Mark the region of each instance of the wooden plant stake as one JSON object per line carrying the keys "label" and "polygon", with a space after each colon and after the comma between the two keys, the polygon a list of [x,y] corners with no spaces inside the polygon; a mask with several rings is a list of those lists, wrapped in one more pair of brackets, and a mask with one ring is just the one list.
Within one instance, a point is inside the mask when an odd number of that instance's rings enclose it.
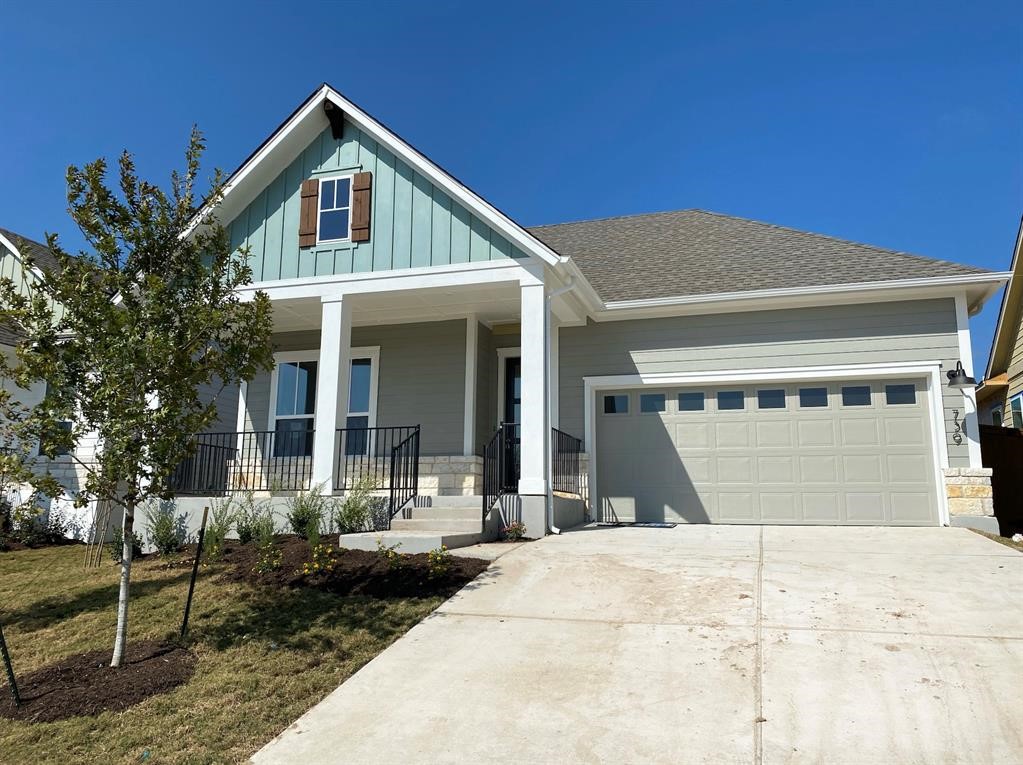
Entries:
{"label": "wooden plant stake", "polygon": [[14,700],[16,706],[21,707],[21,701],[12,664],[3,632],[2,624],[0,627],[0,652],[4,663],[8,681]]}

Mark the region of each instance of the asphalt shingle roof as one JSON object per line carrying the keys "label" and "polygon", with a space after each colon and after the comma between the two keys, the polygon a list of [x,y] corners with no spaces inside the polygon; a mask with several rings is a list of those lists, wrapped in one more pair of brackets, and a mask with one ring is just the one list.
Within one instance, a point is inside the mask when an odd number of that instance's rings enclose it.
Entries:
{"label": "asphalt shingle roof", "polygon": [[693,209],[533,227],[527,230],[561,255],[571,257],[605,302],[829,285],[989,273],[984,269],[900,252],[751,220]]}

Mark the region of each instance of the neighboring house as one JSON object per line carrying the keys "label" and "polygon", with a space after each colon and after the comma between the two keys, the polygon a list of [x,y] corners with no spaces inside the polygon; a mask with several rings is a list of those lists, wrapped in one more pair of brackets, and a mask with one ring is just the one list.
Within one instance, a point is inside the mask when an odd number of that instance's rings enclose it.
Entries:
{"label": "neighboring house", "polygon": [[[533,537],[588,517],[605,522],[948,525],[988,523],[990,498],[963,498],[960,484],[987,482],[981,465],[973,390],[950,389],[944,375],[960,361],[972,372],[968,319],[1005,282],[1008,275],[709,212],[689,210],[524,228],[326,84],[315,91],[229,178],[218,214],[238,247],[250,251],[255,281],[244,293],[266,292],[274,306],[276,369],[217,397],[219,419],[177,475],[181,508],[199,508],[214,496],[248,489],[278,496],[314,486],[342,493],[366,476],[401,516],[380,526],[405,533],[403,552],[475,541],[496,503],[504,520],[521,519]],[[346,546],[373,546],[369,536],[346,538]]]}
{"label": "neighboring house", "polygon": [[[39,267],[53,269],[57,264],[53,255],[46,245],[0,227],[0,278],[9,278],[23,295],[31,294],[33,283],[39,274]],[[40,470],[49,472],[56,476],[68,490],[75,490],[80,477],[70,455],[61,455],[50,461],[38,453],[38,445],[34,445],[31,455]],[[60,507],[72,533],[81,537],[91,521],[91,511],[87,509],[76,509],[67,498],[56,498],[56,502]],[[29,389],[20,388],[10,379],[0,379],[0,386],[13,393],[16,399],[24,406],[31,407],[41,402],[46,394],[46,384],[42,382],[33,383]],[[0,352],[13,362],[16,344],[20,341],[17,332],[9,327],[0,325]],[[87,459],[94,449],[95,439],[87,439],[79,445],[78,456]],[[12,491],[21,496],[30,491],[28,487],[8,487],[7,491]],[[34,265],[29,268],[28,259],[34,260]],[[47,509],[53,503],[47,500]],[[11,446],[0,443],[0,447]]]}
{"label": "neighboring house", "polygon": [[1020,256],[1023,239],[1023,220],[1016,241],[1011,268],[1012,277],[1004,292],[984,380],[978,389],[977,394],[981,422],[1010,428],[1023,429],[1023,261]]}

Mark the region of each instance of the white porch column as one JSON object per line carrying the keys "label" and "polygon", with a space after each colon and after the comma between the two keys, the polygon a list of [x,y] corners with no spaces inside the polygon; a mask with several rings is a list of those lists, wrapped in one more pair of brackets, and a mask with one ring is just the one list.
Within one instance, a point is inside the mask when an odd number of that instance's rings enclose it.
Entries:
{"label": "white porch column", "polygon": [[465,376],[464,385],[463,455],[469,457],[475,454],[476,393],[477,377],[477,362],[478,324],[476,316],[472,315],[466,318]]}
{"label": "white porch column", "polygon": [[351,359],[351,298],[323,297],[322,301],[320,354],[317,373],[312,468],[312,486],[322,485],[325,494],[332,494],[336,428],[343,426],[347,412]]}
{"label": "white porch column", "polygon": [[545,363],[547,316],[547,303],[543,281],[531,277],[528,282],[524,279],[520,286],[521,292],[521,381],[520,472],[519,493],[525,495],[546,495],[546,470],[547,420]]}

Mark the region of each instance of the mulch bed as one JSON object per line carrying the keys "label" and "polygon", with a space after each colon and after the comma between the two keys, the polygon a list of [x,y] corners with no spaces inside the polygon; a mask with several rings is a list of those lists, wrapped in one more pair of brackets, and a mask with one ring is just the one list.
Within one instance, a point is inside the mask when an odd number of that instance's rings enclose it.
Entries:
{"label": "mulch bed", "polygon": [[128,645],[125,665],[117,669],[109,667],[110,650],[98,650],[68,657],[54,664],[16,678],[22,702],[20,707],[15,706],[9,687],[5,684],[0,687],[0,716],[10,719],[34,722],[51,722],[79,716],[93,716],[105,711],[121,711],[157,694],[168,692],[189,680],[193,674],[196,661],[194,654],[184,648],[148,641]]}
{"label": "mulch bed", "polygon": [[85,543],[79,540],[61,537],[51,539],[41,543],[32,545],[27,545],[12,539],[6,539],[0,542],[0,553],[54,547],[76,545],[81,545]]}
{"label": "mulch bed", "polygon": [[276,547],[282,554],[282,562],[277,570],[260,574],[254,570],[260,554],[255,543],[243,545],[228,541],[222,560],[230,566],[224,574],[229,580],[276,587],[311,587],[341,595],[360,595],[381,598],[429,597],[438,596],[449,597],[489,567],[489,561],[451,555],[449,569],[443,574],[430,576],[427,554],[401,555],[398,565],[390,565],[383,554],[373,551],[338,549],[338,535],[323,535],[320,543],[336,551],[331,571],[307,575],[302,572],[303,565],[311,560],[309,542],[296,536],[277,537]]}

